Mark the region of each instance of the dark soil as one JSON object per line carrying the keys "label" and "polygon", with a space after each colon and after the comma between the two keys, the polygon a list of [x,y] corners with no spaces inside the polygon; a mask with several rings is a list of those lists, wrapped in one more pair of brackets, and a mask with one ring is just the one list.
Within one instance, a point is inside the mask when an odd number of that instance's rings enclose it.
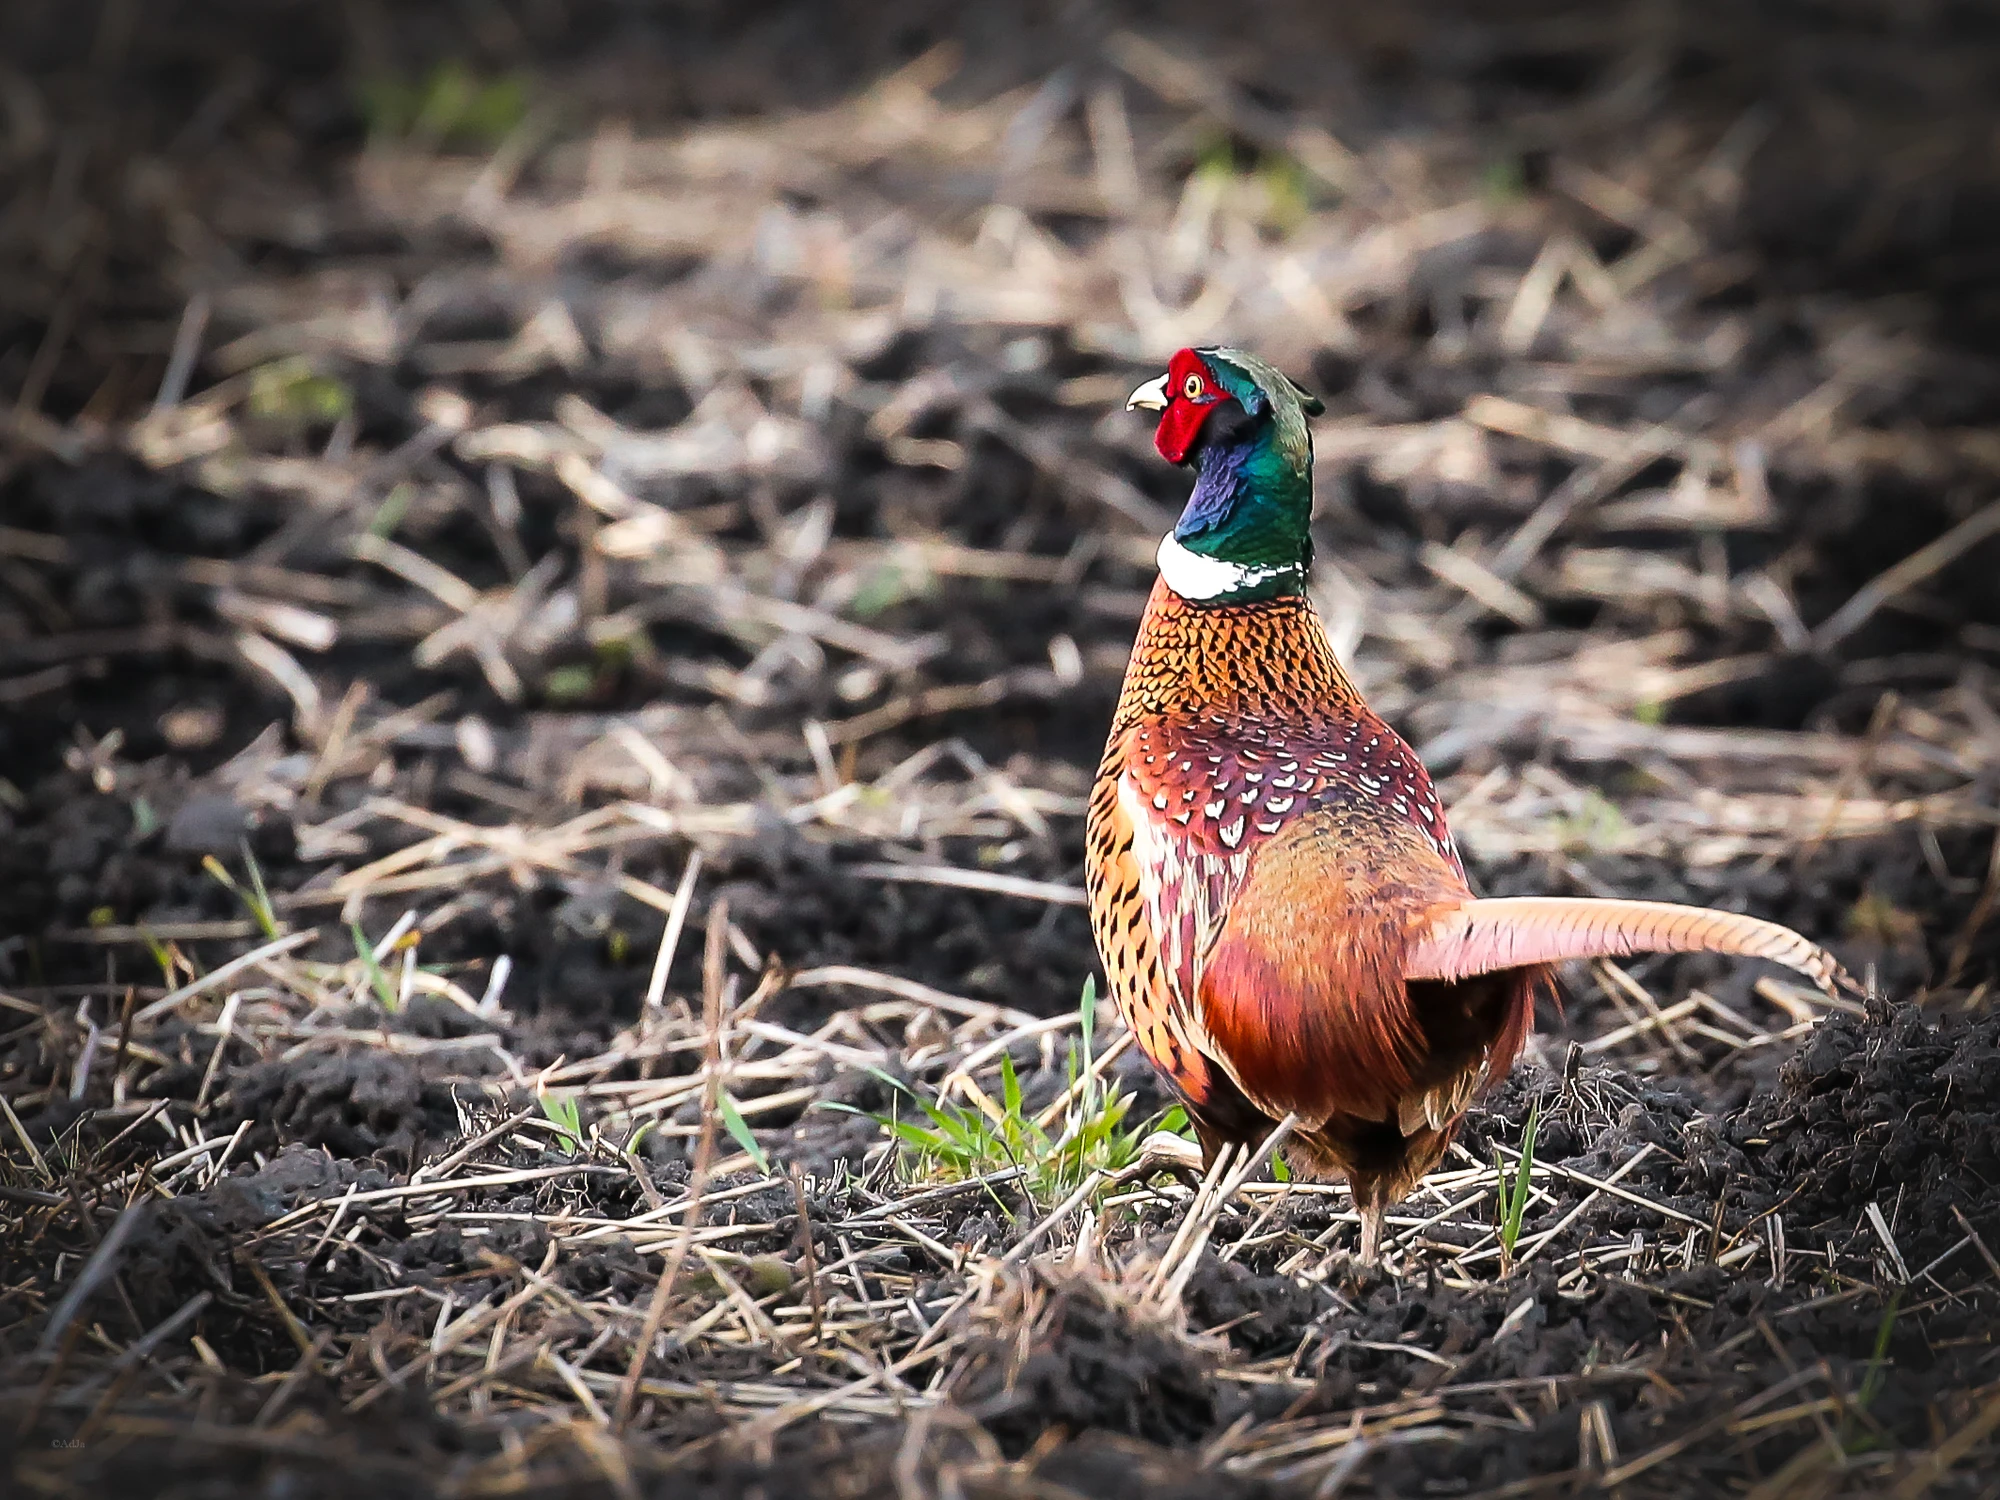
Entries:
{"label": "dark soil", "polygon": [[[325,1203],[399,1188],[533,1097],[535,1071],[610,1055],[636,1024],[667,917],[621,879],[671,894],[696,843],[706,860],[665,987],[682,1020],[700,1011],[706,924],[720,909],[761,965],[862,967],[1033,1016],[1069,1015],[1095,954],[1076,906],[857,874],[887,856],[1076,886],[1085,791],[1149,572],[1112,520],[1000,431],[1025,425],[1162,508],[1179,482],[1057,388],[1142,372],[1078,333],[938,319],[843,365],[869,387],[826,408],[797,473],[692,478],[664,504],[747,556],[824,496],[835,543],[865,551],[922,534],[1047,565],[1030,583],[946,573],[864,617],[881,636],[943,645],[851,698],[833,667],[773,670],[765,698],[713,690],[759,671],[756,640],[632,569],[589,578],[594,516],[546,472],[521,471],[517,525],[493,524],[485,468],[434,442],[393,539],[477,590],[503,590],[545,556],[606,615],[644,617],[613,651],[574,626],[512,656],[525,688],[508,698],[467,654],[416,664],[444,606],[358,562],[353,540],[398,480],[370,473],[369,509],[241,487],[194,461],[155,468],[109,440],[72,454],[0,421],[0,1088],[20,1122],[0,1121],[0,1440],[22,1495],[1115,1496],[1534,1494],[1822,1494],[1926,1491],[1990,1497],[2000,1372],[2000,921],[1995,918],[2000,544],[1991,536],[1830,647],[1805,651],[1752,610],[1575,589],[1559,558],[1525,575],[1541,625],[1475,614],[1431,666],[1374,634],[1359,649],[1372,692],[1461,792],[1508,768],[1557,769],[1608,806],[1712,789],[1747,800],[1799,790],[1794,762],[1588,756],[1545,724],[1486,725],[1478,683],[1603,641],[1687,630],[1682,667],[1761,655],[1754,669],[1648,707],[1663,728],[1826,733],[1850,748],[1840,795],[1916,808],[1857,835],[1812,827],[1717,859],[1583,835],[1553,851],[1468,839],[1483,889],[1688,899],[1785,920],[1872,974],[1876,998],[1791,1033],[1742,967],[1689,958],[1629,966],[1662,1004],[1701,989],[1756,1033],[1662,1028],[1590,1061],[1568,1050],[1632,1021],[1635,1002],[1579,975],[1532,1056],[1469,1120],[1450,1170],[1485,1172],[1538,1121],[1524,1264],[1471,1259],[1494,1214],[1465,1184],[1411,1200],[1412,1234],[1386,1270],[1355,1267],[1339,1197],[1260,1198],[1223,1220],[1175,1315],[1137,1295],[1187,1199],[1139,1204],[1097,1272],[1046,1259],[984,1267],[1045,1211],[1011,1183],[908,1207],[901,1239],[877,1233],[899,1187],[873,1121],[793,1103],[754,1122],[805,1198],[745,1170],[704,1207],[744,1276],[802,1277],[801,1239],[916,1331],[950,1317],[950,1356],[765,1431],[743,1405],[881,1375],[885,1347],[854,1336],[786,1387],[770,1349],[689,1342],[648,1368],[675,1387],[614,1439],[546,1363],[464,1388],[420,1362],[442,1319],[550,1282],[574,1316],[543,1333],[575,1354],[607,1308],[646,1310],[663,1252],[627,1237],[571,1242],[576,1222],[634,1219],[690,1183],[690,1139],[655,1135],[630,1162],[520,1131],[491,1143],[450,1218],[389,1195],[355,1207],[332,1254]],[[529,66],[582,114],[663,130],[833,103],[954,34],[968,63],[943,97],[970,102],[1088,61],[1118,23],[1217,48],[1198,7],[1073,7],[1011,20],[911,2],[863,22],[800,6],[178,6],[25,6],[0,21],[0,84],[18,75],[76,159],[28,140],[1,168],[46,226],[91,199],[88,274],[0,237],[0,393],[79,433],[143,415],[190,290],[240,277],[381,277],[420,326],[396,360],[342,356],[357,453],[408,456],[446,348],[510,339],[551,294],[577,309],[584,352],[567,367],[457,380],[483,426],[550,422],[564,396],[645,430],[686,422],[699,391],[604,352],[617,299],[711,272],[588,245],[526,279],[476,232],[349,217],[350,176],[369,132],[356,77]],[[1990,132],[2000,37],[1979,13],[1855,6],[1667,9],[1657,48],[1628,48],[1621,27],[1527,5],[1332,22],[1264,5],[1268,36],[1227,48],[1256,120],[1335,109],[1351,142],[1466,158],[1531,195],[1600,128],[1621,150],[1746,121],[1768,132],[1729,232],[1677,309],[1745,318],[1735,360],[1570,391],[1573,414],[1615,426],[1668,421],[1691,400],[1783,410],[1815,390],[1831,322],[1860,309],[1925,352],[1852,418],[1867,435],[1979,432],[1999,418]],[[1770,473],[1771,524],[1706,534],[1631,520],[1561,542],[1788,581],[1805,629],[1989,500],[1987,460],[1913,475],[1800,461]],[[476,827],[545,829],[643,792],[592,759],[618,722],[640,723],[703,808],[756,806],[746,823],[700,839],[681,831],[343,905],[326,887],[423,836],[385,801]],[[1402,614],[1446,614],[1424,545],[1505,538],[1569,470],[1546,452],[1504,438],[1492,486],[1337,471],[1319,550]],[[1540,377],[1535,359],[1441,353],[1439,320],[1467,268],[1421,261],[1311,364],[1337,420],[1419,425]],[[1039,824],[916,834],[788,819],[821,786],[799,725],[849,722],[912,694],[1006,680],[987,702],[918,713],[832,747],[840,778],[872,782],[926,747],[955,745],[940,795],[968,801],[992,770],[1040,797]],[[123,1028],[119,1017],[264,941],[204,859],[266,880],[281,916],[320,934],[290,956],[299,1029],[217,1037],[217,1005]],[[216,570],[249,591],[317,610],[342,628],[309,662],[329,708],[364,683],[345,747],[239,653]],[[346,988],[353,938],[452,903],[421,955],[476,999],[504,956],[512,969],[497,1016],[424,994],[393,1013]],[[870,414],[926,378],[943,390],[907,435],[963,448],[951,470],[895,461]],[[935,1087],[948,1069],[937,1020],[855,1020],[910,1075]],[[838,984],[772,993],[755,1019],[804,1033],[877,997]],[[183,1147],[235,1137],[226,1171],[147,1197],[136,1174]],[[123,1249],[52,1350],[38,1341],[124,1210]],[[830,1060],[808,1080],[822,1100],[889,1108],[879,1077]],[[791,314],[780,287],[725,288],[744,339]],[[231,172],[268,184],[295,221],[233,222]],[[1827,94],[1902,123],[1847,153]],[[1031,1105],[1063,1086],[1059,1052],[1014,1047]],[[1541,241],[1487,232],[1471,258],[1521,271]],[[305,464],[331,440],[323,425],[255,449]],[[165,160],[187,220],[145,201],[147,163]],[[211,349],[273,325],[221,301]],[[1135,1120],[1166,1107],[1157,1082],[1125,1058]],[[903,213],[892,162],[867,178],[869,212]],[[695,1311],[727,1301],[720,1279],[689,1262]],[[1242,122],[1197,150],[1259,158]],[[1594,219],[1595,252],[1613,262],[1633,235]],[[1640,469],[1620,496],[1665,493]]]}

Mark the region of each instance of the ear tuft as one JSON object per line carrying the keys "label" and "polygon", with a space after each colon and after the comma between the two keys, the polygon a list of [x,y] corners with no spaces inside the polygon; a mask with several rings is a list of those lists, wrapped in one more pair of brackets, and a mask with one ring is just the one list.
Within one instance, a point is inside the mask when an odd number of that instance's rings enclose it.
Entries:
{"label": "ear tuft", "polygon": [[1317,417],[1323,415],[1326,409],[1323,401],[1287,377],[1287,383],[1297,398],[1305,414],[1310,417]]}

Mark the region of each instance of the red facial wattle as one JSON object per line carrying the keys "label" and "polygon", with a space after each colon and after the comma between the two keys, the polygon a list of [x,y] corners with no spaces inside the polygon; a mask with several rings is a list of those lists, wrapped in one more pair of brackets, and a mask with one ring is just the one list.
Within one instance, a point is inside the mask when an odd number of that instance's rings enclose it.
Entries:
{"label": "red facial wattle", "polygon": [[1165,385],[1168,403],[1162,412],[1155,436],[1155,448],[1169,463],[1182,464],[1197,440],[1207,418],[1227,396],[1204,364],[1192,350],[1181,350],[1170,363]]}

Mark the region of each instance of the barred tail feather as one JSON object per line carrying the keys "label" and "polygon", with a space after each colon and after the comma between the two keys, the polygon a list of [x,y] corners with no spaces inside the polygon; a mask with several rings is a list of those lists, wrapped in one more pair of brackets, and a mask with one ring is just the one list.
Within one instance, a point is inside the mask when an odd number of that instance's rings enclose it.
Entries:
{"label": "barred tail feather", "polygon": [[1471,900],[1438,916],[1427,931],[1412,942],[1405,958],[1405,978],[1453,981],[1475,974],[1572,959],[1620,957],[1645,952],[1711,952],[1766,959],[1793,968],[1829,994],[1857,987],[1830,953],[1785,926],[1754,917],[1673,904],[1630,900],[1554,897],[1508,897]]}

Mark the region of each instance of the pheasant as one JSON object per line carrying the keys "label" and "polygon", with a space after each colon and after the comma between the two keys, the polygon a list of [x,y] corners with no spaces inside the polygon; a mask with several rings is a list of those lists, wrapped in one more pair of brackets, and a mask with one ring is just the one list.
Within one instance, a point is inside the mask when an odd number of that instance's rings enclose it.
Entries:
{"label": "pheasant", "polygon": [[1637,900],[1475,897],[1429,776],[1413,751],[1367,704],[1340,666],[1307,595],[1313,453],[1307,423],[1324,405],[1263,360],[1233,348],[1182,349],[1164,375],[1134,390],[1127,407],[1160,413],[1154,445],[1164,459],[1195,471],[1193,493],[1157,553],[1159,573],[1141,623],[1088,807],[1086,882],[1092,925],[1116,1002],[1146,1056],[1183,1100],[1207,1163],[1226,1145],[1250,1148],[1289,1114],[1295,1118],[1286,1158],[1300,1178],[1348,1181],[1361,1221],[1361,1260],[1377,1258],[1386,1212],[1438,1163],[1476,1092],[1506,1075],[1531,1030],[1534,1004],[1560,960],[1650,952],[1716,951],[1777,961],[1826,988],[1851,983],[1831,955],[1784,926],[1747,916]]}

